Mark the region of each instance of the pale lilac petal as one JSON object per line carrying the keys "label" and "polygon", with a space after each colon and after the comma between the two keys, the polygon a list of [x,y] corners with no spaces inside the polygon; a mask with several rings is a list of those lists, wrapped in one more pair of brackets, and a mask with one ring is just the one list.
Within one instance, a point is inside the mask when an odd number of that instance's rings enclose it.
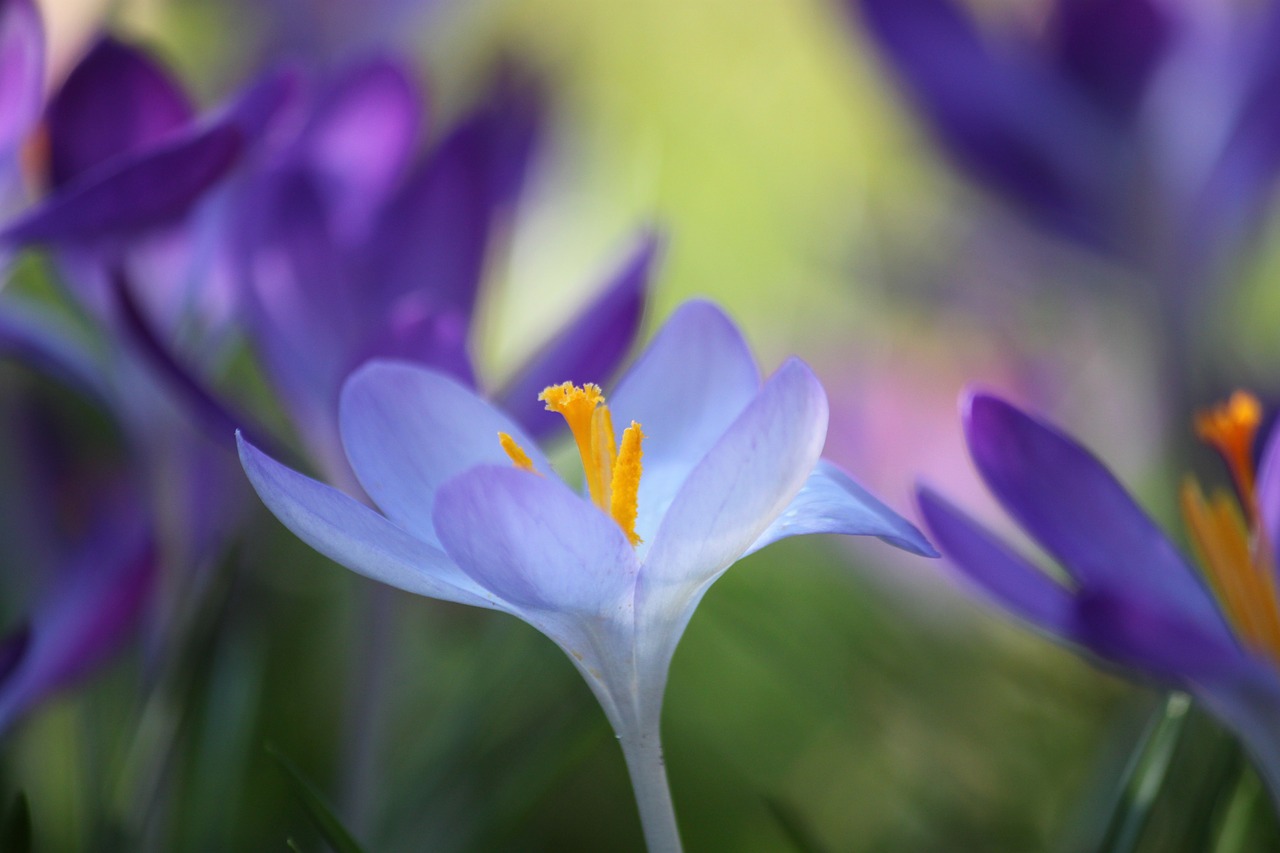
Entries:
{"label": "pale lilac petal", "polygon": [[980,474],[1008,512],[1085,588],[1110,590],[1127,598],[1152,597],[1181,618],[1201,624],[1204,631],[1223,636],[1230,634],[1209,591],[1181,554],[1110,473],[1091,453],[1055,428],[990,395],[973,394],[964,403],[964,419],[969,448]]}
{"label": "pale lilac petal", "polygon": [[1075,594],[1060,582],[1055,581],[1010,549],[962,512],[930,489],[921,487],[917,495],[922,516],[935,540],[949,561],[986,595],[1018,617],[1057,637],[1076,642]]}
{"label": "pale lilac petal", "polygon": [[921,556],[934,557],[939,555],[916,527],[878,500],[837,466],[825,460],[820,460],[803,487],[786,509],[752,545],[747,553],[752,553],[782,538],[815,533],[874,536],[894,546]]}
{"label": "pale lilac petal", "polygon": [[45,44],[43,24],[33,0],[0,0],[0,157],[7,157],[16,151],[38,118],[43,102]]}
{"label": "pale lilac petal", "polygon": [[339,406],[340,430],[348,458],[363,488],[393,522],[427,542],[438,543],[432,517],[438,487],[464,471],[481,464],[512,465],[500,444],[498,432],[510,434],[528,453],[539,471],[550,472],[550,467],[536,445],[513,422],[455,380],[443,374],[406,362],[372,361],[355,372],[344,385]]}
{"label": "pale lilac petal", "polygon": [[306,135],[304,156],[322,185],[339,230],[345,234],[360,230],[388,195],[414,152],[423,120],[423,95],[402,66],[387,59],[376,59],[347,72],[320,106]]}
{"label": "pale lilac petal", "polygon": [[565,327],[557,332],[552,340],[508,386],[498,397],[499,405],[533,435],[542,436],[561,425],[537,398],[545,387],[567,381],[580,385],[589,382],[602,385],[611,377],[634,342],[644,310],[647,287],[658,244],[657,236],[651,232],[644,235],[598,298]]}
{"label": "pale lilac petal", "polygon": [[192,107],[178,84],[145,53],[108,36],[101,38],[73,70],[48,107],[46,118],[50,146],[49,165],[52,186],[58,189],[118,157],[148,148],[188,125],[193,119]]}
{"label": "pale lilac petal", "polygon": [[678,308],[608,398],[616,426],[624,427],[632,420],[641,423],[644,434],[644,473],[640,486],[637,530],[643,539],[651,539],[668,507],[692,470],[757,395],[761,379],[753,357],[737,328],[719,308],[708,302],[690,301]]}
{"label": "pale lilac petal", "polygon": [[691,472],[662,521],[647,555],[641,583],[646,588],[659,589],[669,586],[694,588],[712,579],[745,552],[783,512],[807,480],[819,458],[826,435],[828,410],[825,392],[805,363],[792,359],[784,364]]}
{"label": "pale lilac petal", "polygon": [[467,574],[493,593],[519,607],[596,616],[614,614],[629,605],[638,566],[635,551],[618,525],[607,515],[563,484],[558,478],[507,467],[482,466],[461,475],[441,486],[434,510],[435,527],[446,551]]}
{"label": "pale lilac petal", "polygon": [[345,494],[277,463],[238,436],[240,459],[252,485],[269,509],[291,530],[314,549],[358,574],[412,593],[475,606],[502,609],[502,605],[459,570],[440,549],[411,535]]}

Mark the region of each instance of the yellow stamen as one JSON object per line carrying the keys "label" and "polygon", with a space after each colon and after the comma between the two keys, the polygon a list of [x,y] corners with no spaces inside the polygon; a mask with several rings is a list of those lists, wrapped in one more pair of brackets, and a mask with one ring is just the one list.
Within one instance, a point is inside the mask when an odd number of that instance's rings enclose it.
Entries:
{"label": "yellow stamen", "polygon": [[517,468],[529,471],[535,471],[531,458],[510,435],[504,432],[498,432],[499,440],[503,449],[511,459]]}
{"label": "yellow stamen", "polygon": [[1256,523],[1257,507],[1254,493],[1253,444],[1261,419],[1262,411],[1258,398],[1247,392],[1236,390],[1226,402],[1196,415],[1195,424],[1197,436],[1215,448],[1222,455],[1234,480],[1250,523]]}
{"label": "yellow stamen", "polygon": [[[538,399],[546,403],[547,410],[560,413],[565,419],[578,447],[591,500],[614,519],[634,546],[642,542],[635,530],[638,508],[638,491],[642,468],[642,432],[639,424],[633,421],[623,433],[621,447],[617,447],[611,414],[598,385],[586,384],[580,387],[566,382],[543,389]],[[508,444],[510,438],[501,433],[504,449],[520,464]]]}
{"label": "yellow stamen", "polygon": [[546,403],[546,409],[561,414],[565,419],[576,442],[583,464],[589,493],[594,503],[602,508],[606,507],[607,472],[598,465],[593,451],[594,413],[604,399],[599,386],[588,383],[578,387],[569,382],[554,386],[550,386],[542,391],[538,399]]}
{"label": "yellow stamen", "polygon": [[612,469],[610,514],[626,534],[633,547],[642,541],[634,529],[638,513],[638,491],[642,470],[642,441],[644,437],[640,425],[633,420],[631,425],[624,431],[616,462]]}

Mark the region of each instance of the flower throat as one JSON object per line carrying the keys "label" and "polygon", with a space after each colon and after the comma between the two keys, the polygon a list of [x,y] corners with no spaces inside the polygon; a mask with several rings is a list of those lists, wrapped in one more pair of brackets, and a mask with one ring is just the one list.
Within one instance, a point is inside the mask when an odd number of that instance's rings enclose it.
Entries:
{"label": "flower throat", "polygon": [[[590,499],[617,523],[634,547],[642,541],[635,531],[638,508],[638,491],[642,470],[642,433],[640,425],[634,421],[623,432],[621,444],[617,444],[610,411],[599,386],[589,383],[579,386],[567,382],[545,388],[539,395],[547,410],[561,414],[567,423],[579,450]],[[509,434],[499,432],[499,439],[504,450],[516,466],[526,470],[534,470],[530,457]]]}

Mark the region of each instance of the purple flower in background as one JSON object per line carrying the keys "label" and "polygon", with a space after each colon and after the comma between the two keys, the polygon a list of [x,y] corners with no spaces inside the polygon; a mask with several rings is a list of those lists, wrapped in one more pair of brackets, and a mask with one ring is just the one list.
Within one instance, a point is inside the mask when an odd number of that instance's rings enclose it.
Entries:
{"label": "purple flower in background", "polygon": [[1203,286],[1230,249],[1256,225],[1280,166],[1280,19],[1280,3],[1218,5],[1149,0],[1055,0],[1042,32],[984,30],[956,0],[850,0],[930,130],[951,158],[976,181],[1013,204],[1043,227],[1111,252],[1149,275]]}
{"label": "purple flower in background", "polygon": [[963,417],[968,446],[978,471],[1003,508],[1061,565],[1062,576],[1049,576],[1002,543],[971,518],[925,486],[917,495],[924,520],[946,556],[974,583],[1001,606],[1051,636],[1121,667],[1192,694],[1239,736],[1280,804],[1280,601],[1274,543],[1280,540],[1280,443],[1274,432],[1255,478],[1251,452],[1261,413],[1256,399],[1238,393],[1228,404],[1198,418],[1198,433],[1221,452],[1232,473],[1238,500],[1221,491],[1208,500],[1191,479],[1182,488],[1182,509],[1202,567],[1196,570],[1094,456],[1056,428],[991,395],[978,393],[964,400]]}
{"label": "purple flower in background", "polygon": [[75,412],[51,411],[49,402],[24,385],[6,384],[4,414],[0,427],[4,439],[3,486],[0,490],[0,534],[6,559],[0,579],[4,604],[26,601],[17,626],[0,635],[0,735],[51,694],[73,685],[107,661],[144,622],[157,582],[157,547],[135,460],[98,439],[86,450],[74,424],[88,411],[97,408],[113,424],[106,395],[108,384],[90,355],[55,324],[6,300],[0,313],[0,356],[24,362],[82,397]]}
{"label": "purple flower in background", "polygon": [[[448,372],[470,385],[476,382],[469,349],[476,300],[498,232],[509,219],[539,135],[542,107],[531,87],[509,74],[420,157],[425,120],[423,96],[402,65],[378,58],[353,67],[316,93],[295,135],[264,164],[233,205],[248,327],[262,363],[313,454],[335,476],[346,468],[335,424],[339,391],[348,373],[372,357],[402,358]],[[496,397],[526,425],[536,423],[536,391],[566,377],[579,381],[610,375],[626,353],[638,329],[655,241],[646,235],[592,304]]]}
{"label": "purple flower in background", "polygon": [[[916,554],[935,554],[917,530],[862,489],[848,475],[821,459],[828,413],[825,393],[807,366],[792,358],[765,382],[735,326],[713,305],[695,302],[678,309],[605,403],[599,386],[567,383],[547,387],[538,398],[567,421],[581,454],[586,494],[568,488],[520,425],[446,375],[401,361],[372,361],[350,377],[341,393],[340,424],[346,454],[360,484],[384,514],[281,465],[242,440],[241,458],[249,478],[270,510],[312,547],[360,574],[417,594],[507,612],[529,623],[560,645],[586,679],[621,739],[651,850],[680,849],[658,741],[661,706],[672,655],[695,608],[711,584],[737,560],[783,537],[809,533],[872,535]],[[612,413],[628,426],[617,440]]]}

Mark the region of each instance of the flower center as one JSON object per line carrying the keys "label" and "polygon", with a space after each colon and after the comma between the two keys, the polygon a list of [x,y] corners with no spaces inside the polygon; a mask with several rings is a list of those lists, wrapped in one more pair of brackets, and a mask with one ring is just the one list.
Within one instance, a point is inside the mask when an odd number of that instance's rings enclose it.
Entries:
{"label": "flower center", "polygon": [[[578,447],[591,500],[614,520],[624,532],[633,546],[642,542],[635,530],[638,508],[638,489],[642,471],[642,433],[640,425],[634,421],[624,430],[620,446],[616,442],[611,415],[599,386],[589,383],[579,386],[567,382],[545,388],[537,399],[546,403],[546,409],[561,414],[566,421]],[[534,470],[528,454],[506,433],[498,433],[502,447],[518,468]]]}
{"label": "flower center", "polygon": [[1278,594],[1273,547],[1259,522],[1252,451],[1261,416],[1261,406],[1254,396],[1237,390],[1227,402],[1196,416],[1196,434],[1219,452],[1228,466],[1237,491],[1236,500],[1225,490],[1218,490],[1208,500],[1195,479],[1187,477],[1181,491],[1181,506],[1203,573],[1229,622],[1246,645],[1280,663],[1280,598]]}

